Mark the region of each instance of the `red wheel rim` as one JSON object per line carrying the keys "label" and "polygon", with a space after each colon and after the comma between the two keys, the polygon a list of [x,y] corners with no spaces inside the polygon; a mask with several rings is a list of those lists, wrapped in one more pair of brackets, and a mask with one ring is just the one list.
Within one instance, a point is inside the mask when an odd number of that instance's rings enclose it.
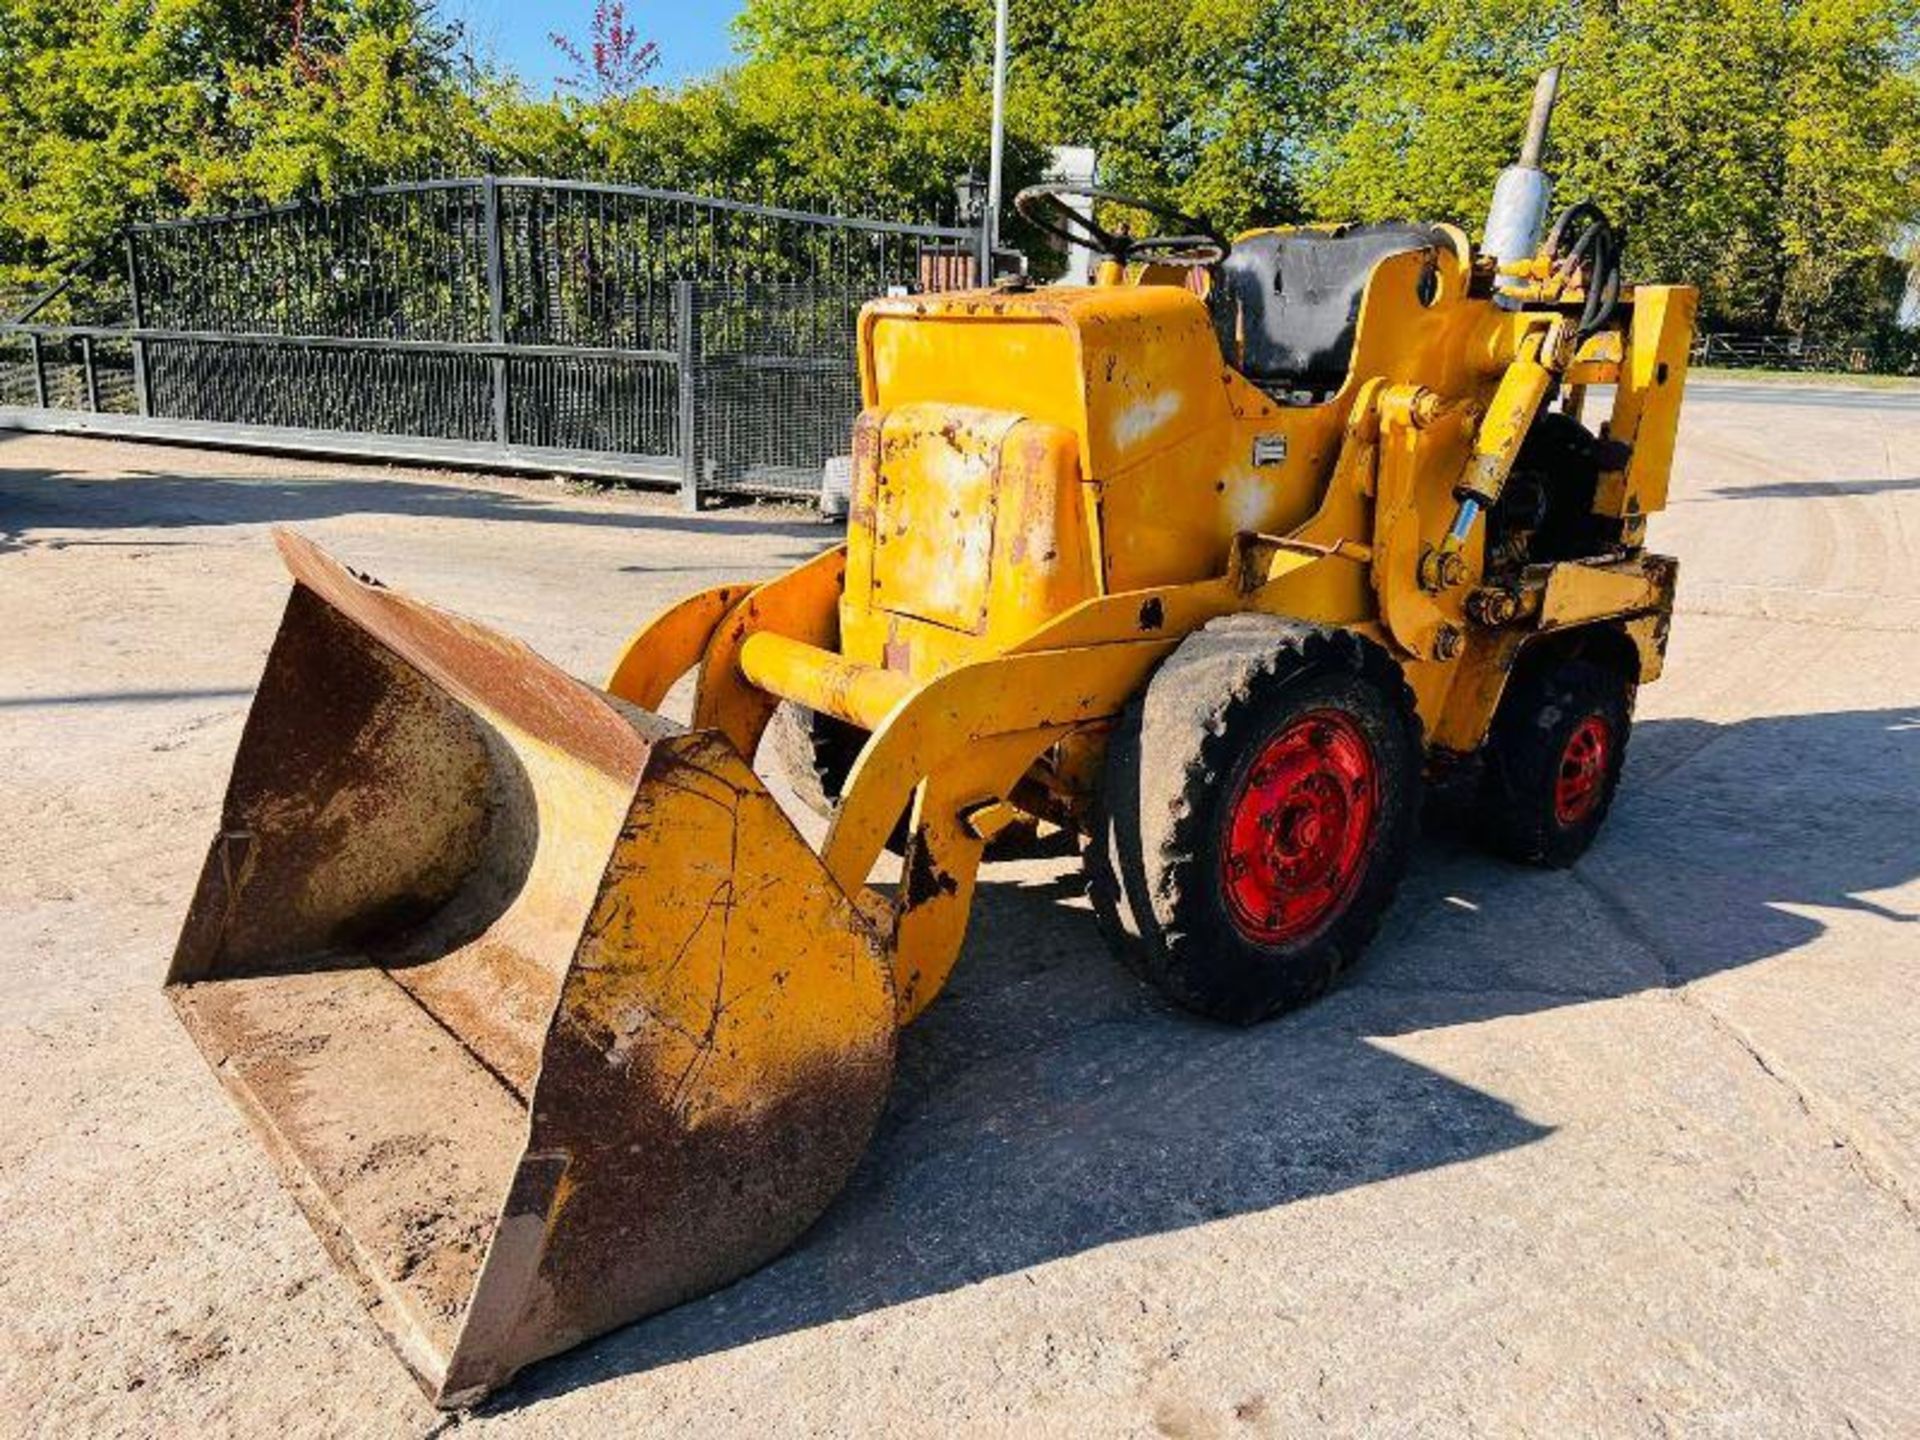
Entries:
{"label": "red wheel rim", "polygon": [[1589,715],[1578,724],[1570,735],[1563,751],[1556,778],[1554,798],[1556,820],[1563,826],[1577,825],[1593,813],[1604,791],[1612,744],[1611,727],[1601,715]]}
{"label": "red wheel rim", "polygon": [[1270,947],[1290,943],[1318,929],[1350,899],[1361,875],[1379,808],[1377,767],[1372,745],[1349,715],[1325,709],[1297,717],[1269,738],[1245,773],[1225,812],[1221,886],[1233,924],[1251,941]]}

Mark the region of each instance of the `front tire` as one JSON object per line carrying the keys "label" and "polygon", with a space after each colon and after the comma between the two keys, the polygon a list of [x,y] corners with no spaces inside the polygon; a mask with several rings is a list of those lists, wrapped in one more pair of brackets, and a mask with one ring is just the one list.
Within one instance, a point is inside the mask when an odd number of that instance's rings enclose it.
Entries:
{"label": "front tire", "polygon": [[1414,700],[1394,662],[1378,647],[1349,632],[1243,614],[1214,622],[1188,638],[1124,714],[1109,747],[1102,791],[1085,857],[1093,906],[1116,951],[1179,1004],[1213,1018],[1244,1025],[1296,1007],[1317,997],[1367,946],[1405,870],[1418,817],[1422,748]]}
{"label": "front tire", "polygon": [[[783,700],[770,722],[766,740],[778,769],[803,804],[819,818],[831,822],[837,814],[847,781],[869,736],[863,731],[838,719]],[[985,853],[990,861],[1029,858],[1047,852],[1035,819],[1022,815],[988,842]],[[908,839],[907,816],[904,812],[890,833],[885,848],[896,856],[904,856]]]}
{"label": "front tire", "polygon": [[767,739],[776,766],[805,806],[821,818],[830,821],[835,815],[844,786],[866,740],[865,734],[844,722],[783,700],[769,723]]}

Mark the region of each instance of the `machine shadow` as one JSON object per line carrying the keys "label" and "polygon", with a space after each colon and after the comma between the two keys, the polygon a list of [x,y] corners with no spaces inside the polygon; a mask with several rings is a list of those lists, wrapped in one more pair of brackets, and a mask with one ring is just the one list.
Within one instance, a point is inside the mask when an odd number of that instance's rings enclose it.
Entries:
{"label": "machine shadow", "polygon": [[1794,500],[1845,497],[1862,497],[1920,491],[1920,476],[1878,478],[1785,480],[1714,488],[1706,493],[1712,500],[1738,500],[1771,499]]}
{"label": "machine shadow", "polygon": [[1717,725],[1691,720],[1643,721],[1610,831],[1573,872],[1539,872],[1489,859],[1456,834],[1430,834],[1379,942],[1341,989],[1310,1009],[1246,1031],[1207,1025],[1169,1008],[1107,956],[1082,901],[1076,864],[988,868],[965,954],[948,991],[903,1038],[896,1087],[871,1149],[846,1191],[795,1250],[735,1285],[537,1366],[484,1407],[496,1412],[609,1379],[888,1307],[1096,1248],[1489,1156],[1551,1135],[1552,1122],[1390,1053],[1377,1039],[1670,988],[1787,952],[1816,937],[1823,925],[1781,905],[1865,910],[1902,925],[1917,920],[1869,898],[1920,873],[1920,703],[1914,709],[1792,716]]}
{"label": "machine shadow", "polygon": [[[750,516],[684,515],[668,510],[587,509],[563,503],[558,489],[552,497],[442,483],[423,477],[390,478],[321,472],[309,478],[195,474],[141,469],[110,477],[18,466],[0,469],[0,551],[134,543],[145,550],[184,542],[153,539],[153,530],[307,522],[351,515],[385,515],[612,528],[642,534],[772,535],[802,544],[793,555],[801,559],[840,538],[834,529],[811,520],[774,520],[763,511]],[[115,540],[113,531],[143,531],[137,540]],[[37,530],[83,533],[30,539]],[[0,457],[11,438],[0,431]]]}

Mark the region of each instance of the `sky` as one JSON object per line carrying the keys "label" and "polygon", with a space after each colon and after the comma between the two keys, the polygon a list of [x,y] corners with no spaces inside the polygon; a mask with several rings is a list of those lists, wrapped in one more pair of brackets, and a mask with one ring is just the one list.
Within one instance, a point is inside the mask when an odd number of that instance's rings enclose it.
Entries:
{"label": "sky", "polygon": [[[443,0],[442,13],[463,23],[480,52],[519,72],[534,88],[545,91],[569,66],[548,36],[556,30],[574,39],[584,51],[596,0]],[[729,23],[741,8],[740,0],[627,0],[627,18],[643,39],[654,39],[661,49],[660,81],[671,82],[717,69],[731,59]]]}

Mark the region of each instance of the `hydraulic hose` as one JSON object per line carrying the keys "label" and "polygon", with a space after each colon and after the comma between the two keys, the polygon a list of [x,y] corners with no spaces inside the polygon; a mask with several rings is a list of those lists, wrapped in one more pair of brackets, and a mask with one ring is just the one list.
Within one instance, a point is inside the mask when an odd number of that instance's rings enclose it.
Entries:
{"label": "hydraulic hose", "polygon": [[1580,201],[1564,210],[1550,229],[1545,247],[1560,273],[1570,273],[1584,266],[1588,271],[1583,308],[1576,334],[1583,337],[1599,329],[1611,318],[1618,304],[1622,286],[1621,265],[1623,237],[1593,201]]}

